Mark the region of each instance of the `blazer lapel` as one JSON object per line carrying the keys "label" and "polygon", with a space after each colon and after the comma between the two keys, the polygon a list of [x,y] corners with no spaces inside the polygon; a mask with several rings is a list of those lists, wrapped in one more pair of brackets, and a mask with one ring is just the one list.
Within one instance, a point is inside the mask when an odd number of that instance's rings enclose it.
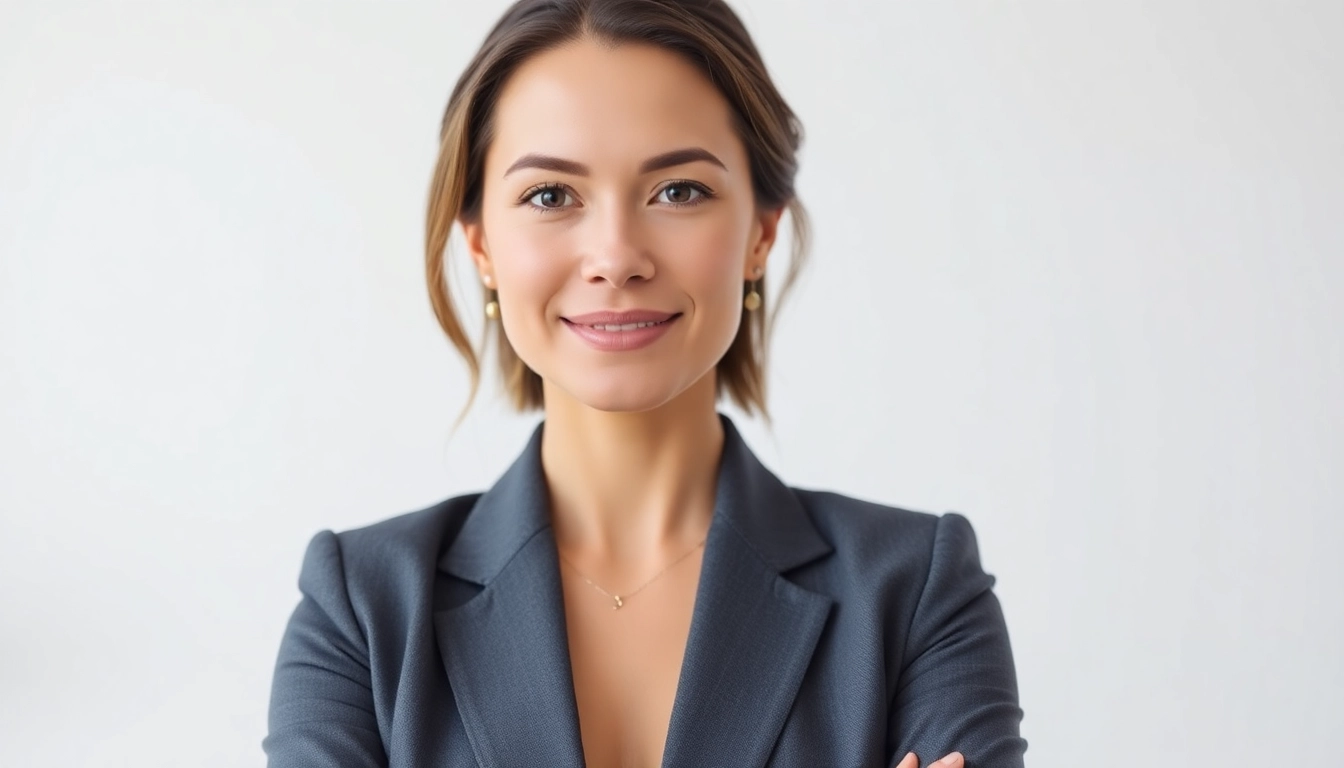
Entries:
{"label": "blazer lapel", "polygon": [[[789,582],[782,574],[831,552],[794,494],[755,458],[728,417],[719,414],[725,434],[713,515],[705,548],[690,629],[664,751],[663,766],[731,765],[745,767],[766,765],[798,690],[834,601]],[[563,595],[540,452],[543,423],[513,465],[478,501],[440,561],[441,571],[482,588],[462,604],[434,612],[439,649],[472,750],[482,768],[543,764],[564,767],[584,765],[563,608]]]}
{"label": "blazer lapel", "polygon": [[794,701],[833,602],[831,598],[807,590],[783,578],[782,573],[828,554],[833,549],[819,534],[795,495],[756,459],[729,420],[721,414],[725,435],[714,513],[706,545],[687,646],[676,693],[662,766],[730,765],[743,768],[766,765]]}
{"label": "blazer lapel", "polygon": [[540,424],[523,453],[476,505],[439,563],[442,571],[485,588],[461,605],[435,612],[434,621],[439,649],[470,745],[481,768],[539,765],[580,768],[584,763],[563,612],[563,598],[554,539],[548,516],[548,498],[540,461]]}

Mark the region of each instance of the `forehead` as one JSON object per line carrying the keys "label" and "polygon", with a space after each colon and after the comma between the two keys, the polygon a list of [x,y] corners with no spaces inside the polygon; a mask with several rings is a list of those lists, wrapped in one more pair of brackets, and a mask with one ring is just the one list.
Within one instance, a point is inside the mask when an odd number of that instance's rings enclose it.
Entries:
{"label": "forehead", "polygon": [[636,163],[655,153],[685,146],[704,146],[730,164],[730,159],[744,163],[744,154],[733,128],[730,105],[701,71],[677,54],[651,45],[629,44],[608,47],[589,41],[579,41],[536,54],[521,64],[504,85],[494,109],[495,137],[487,157],[487,167],[511,163],[516,156],[529,152],[552,153],[599,166],[604,160],[624,165]]}

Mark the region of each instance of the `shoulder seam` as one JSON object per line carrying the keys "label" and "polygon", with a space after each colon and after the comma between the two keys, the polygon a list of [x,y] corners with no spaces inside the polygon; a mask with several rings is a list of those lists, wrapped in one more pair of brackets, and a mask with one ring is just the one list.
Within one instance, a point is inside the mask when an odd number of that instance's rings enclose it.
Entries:
{"label": "shoulder seam", "polygon": [[340,576],[344,601],[350,612],[351,617],[360,634],[360,638],[367,650],[369,644],[368,631],[361,621],[360,614],[355,608],[351,595],[348,573],[345,563],[343,545],[340,534],[327,530],[333,540],[334,549]]}
{"label": "shoulder seam", "polygon": [[909,640],[914,626],[923,606],[936,555],[937,545],[943,519],[942,515],[935,515],[935,522],[932,539],[930,546],[928,566],[920,588],[920,595],[917,601],[904,635],[905,648],[902,655],[902,669],[906,664],[906,657],[909,647]]}

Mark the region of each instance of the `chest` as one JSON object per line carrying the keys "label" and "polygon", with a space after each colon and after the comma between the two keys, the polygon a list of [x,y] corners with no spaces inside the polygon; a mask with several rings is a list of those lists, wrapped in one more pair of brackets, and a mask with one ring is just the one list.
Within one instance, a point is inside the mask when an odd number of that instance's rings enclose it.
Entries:
{"label": "chest", "polygon": [[661,762],[690,627],[701,564],[697,554],[639,592],[622,598],[622,606],[573,573],[563,578],[565,610],[570,659],[584,755],[587,768],[657,768]]}

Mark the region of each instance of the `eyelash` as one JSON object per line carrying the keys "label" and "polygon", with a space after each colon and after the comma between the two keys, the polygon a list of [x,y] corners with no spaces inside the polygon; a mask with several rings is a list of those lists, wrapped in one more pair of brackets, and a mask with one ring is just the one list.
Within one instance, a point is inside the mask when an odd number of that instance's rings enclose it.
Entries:
{"label": "eyelash", "polygon": [[[561,212],[568,209],[564,207],[552,208],[533,204],[529,201],[538,194],[545,191],[556,190],[562,192],[568,192],[568,186],[558,182],[549,182],[533,186],[523,193],[517,204],[530,207],[535,211],[542,214],[547,214]],[[670,202],[665,204],[672,207],[681,208],[693,207],[716,197],[714,192],[701,183],[686,179],[672,181],[657,191],[655,197],[662,194],[671,188],[684,186],[689,187],[699,192],[700,196],[693,201],[680,203]]]}

